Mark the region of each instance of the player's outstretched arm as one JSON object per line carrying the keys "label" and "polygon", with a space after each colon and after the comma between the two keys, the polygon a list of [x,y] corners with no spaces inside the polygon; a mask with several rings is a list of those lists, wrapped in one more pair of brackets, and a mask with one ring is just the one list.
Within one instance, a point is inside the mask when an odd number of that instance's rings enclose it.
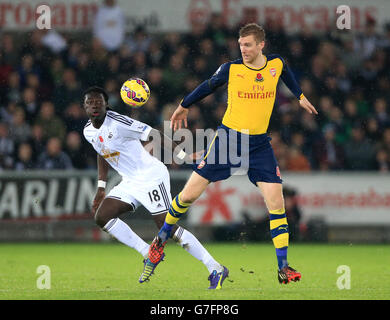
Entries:
{"label": "player's outstretched arm", "polygon": [[184,121],[184,127],[187,127],[187,122],[188,108],[195,103],[201,100],[215,91],[219,87],[223,85],[228,82],[228,77],[229,73],[230,63],[225,63],[220,66],[210,79],[204,81],[182,100],[178,107],[173,114],[171,118],[171,122],[170,127],[175,131],[182,128],[183,123]]}
{"label": "player's outstretched arm", "polygon": [[318,114],[317,110],[315,108],[309,101],[306,97],[302,95],[301,99],[299,101],[301,107],[305,109],[305,110],[311,114],[314,113],[314,114]]}
{"label": "player's outstretched arm", "polygon": [[180,104],[177,108],[173,114],[170,119],[171,123],[170,124],[170,128],[174,130],[175,132],[177,129],[181,129],[182,127],[183,121],[184,123],[184,127],[188,128],[187,127],[187,118],[189,110],[190,109],[185,108]]}

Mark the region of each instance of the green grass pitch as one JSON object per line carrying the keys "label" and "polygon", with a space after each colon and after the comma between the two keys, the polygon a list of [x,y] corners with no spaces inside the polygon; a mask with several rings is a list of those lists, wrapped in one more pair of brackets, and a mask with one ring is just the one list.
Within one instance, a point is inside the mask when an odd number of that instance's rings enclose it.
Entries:
{"label": "green grass pitch", "polygon": [[[276,259],[272,243],[205,243],[205,246],[214,257],[229,268],[230,276],[225,282],[221,291],[208,291],[208,272],[204,265],[170,240],[166,248],[166,259],[158,267],[150,282],[139,285],[138,280],[143,268],[142,258],[137,252],[119,243],[89,244],[60,243],[0,244],[0,299],[93,299],[168,300],[289,300],[296,299],[300,300],[371,299],[377,300],[390,299],[390,255],[388,245],[363,245],[291,244],[289,250],[289,263],[303,274],[300,282],[281,285],[277,282]],[[38,272],[37,267],[41,265],[49,266],[51,273],[51,289],[37,289]],[[343,275],[336,272],[340,265],[349,266],[351,273],[351,288],[340,290],[337,286],[337,278]]]}

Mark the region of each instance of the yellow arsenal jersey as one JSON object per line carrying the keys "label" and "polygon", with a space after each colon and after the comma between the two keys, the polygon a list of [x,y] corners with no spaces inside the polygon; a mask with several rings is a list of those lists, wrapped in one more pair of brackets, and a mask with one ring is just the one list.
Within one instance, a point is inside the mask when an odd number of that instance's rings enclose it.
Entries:
{"label": "yellow arsenal jersey", "polygon": [[204,82],[182,101],[182,106],[187,107],[211,93],[218,87],[227,83],[228,97],[227,108],[222,121],[222,124],[237,131],[248,130],[249,134],[253,135],[266,133],[269,125],[270,118],[272,113],[276,95],[276,88],[280,77],[294,94],[299,99],[302,93],[291,71],[280,56],[275,55],[267,55],[265,64],[262,68],[256,69],[251,68],[245,65],[241,59],[222,64],[212,77]]}

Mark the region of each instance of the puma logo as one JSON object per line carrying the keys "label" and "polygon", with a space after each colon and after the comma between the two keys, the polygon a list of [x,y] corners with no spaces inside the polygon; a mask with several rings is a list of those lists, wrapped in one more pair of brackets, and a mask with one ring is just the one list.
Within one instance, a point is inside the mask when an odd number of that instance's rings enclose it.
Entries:
{"label": "puma logo", "polygon": [[244,75],[242,74],[237,74],[237,76],[242,78],[243,79],[244,79]]}

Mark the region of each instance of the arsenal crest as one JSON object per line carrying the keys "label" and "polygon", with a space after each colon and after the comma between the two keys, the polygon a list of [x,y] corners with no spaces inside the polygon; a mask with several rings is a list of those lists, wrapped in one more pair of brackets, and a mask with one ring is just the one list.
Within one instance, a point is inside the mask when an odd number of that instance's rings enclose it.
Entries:
{"label": "arsenal crest", "polygon": [[277,76],[276,75],[276,69],[274,68],[270,68],[270,73],[272,76],[273,77]]}
{"label": "arsenal crest", "polygon": [[264,79],[261,73],[257,73],[255,80],[256,82],[260,82],[264,81]]}

